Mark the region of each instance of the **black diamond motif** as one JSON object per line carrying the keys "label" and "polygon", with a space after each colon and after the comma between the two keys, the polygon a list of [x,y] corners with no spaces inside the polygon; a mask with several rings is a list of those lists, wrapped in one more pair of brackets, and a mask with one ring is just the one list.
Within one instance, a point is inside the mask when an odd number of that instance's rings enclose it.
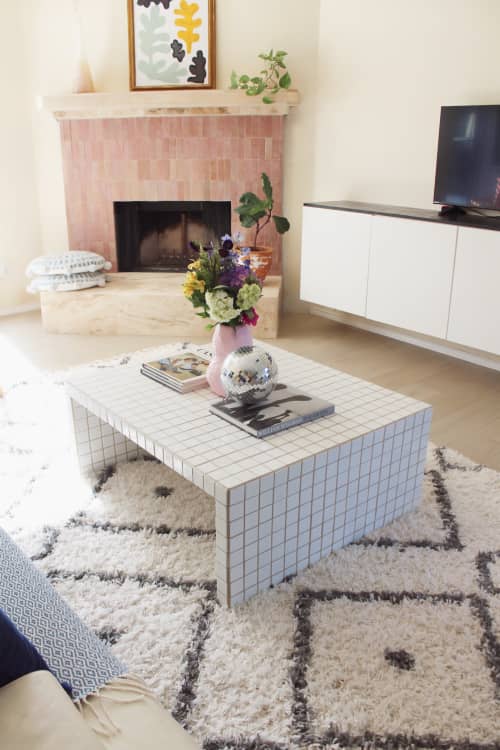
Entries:
{"label": "black diamond motif", "polygon": [[166,486],[157,486],[154,491],[156,497],[160,497],[165,498],[169,496],[173,493],[173,489],[169,488]]}
{"label": "black diamond motif", "polygon": [[397,668],[404,671],[409,671],[415,668],[415,657],[404,649],[398,650],[392,650],[386,649],[384,653],[385,658],[388,663]]}
{"label": "black diamond motif", "polygon": [[126,631],[120,631],[110,628],[112,629],[104,629],[95,631],[95,633],[106,645],[111,646],[116,644],[124,633]]}

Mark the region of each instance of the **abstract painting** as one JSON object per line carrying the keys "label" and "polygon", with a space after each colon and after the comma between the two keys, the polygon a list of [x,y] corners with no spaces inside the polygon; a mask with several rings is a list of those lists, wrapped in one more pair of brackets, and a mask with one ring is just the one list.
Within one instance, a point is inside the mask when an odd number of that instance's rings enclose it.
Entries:
{"label": "abstract painting", "polygon": [[213,88],[215,84],[215,0],[129,0],[129,28],[130,84],[131,90],[186,88]]}

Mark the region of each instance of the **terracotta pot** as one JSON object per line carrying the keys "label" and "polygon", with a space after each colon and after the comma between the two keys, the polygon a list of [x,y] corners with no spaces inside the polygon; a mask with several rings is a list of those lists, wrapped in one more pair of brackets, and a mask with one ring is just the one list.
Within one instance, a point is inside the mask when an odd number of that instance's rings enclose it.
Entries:
{"label": "terracotta pot", "polygon": [[213,351],[213,355],[206,374],[208,384],[213,392],[220,396],[224,397],[226,393],[221,381],[221,372],[223,363],[228,354],[243,346],[253,346],[253,340],[249,325],[242,325],[234,327],[222,324],[218,324],[214,329],[212,339]]}
{"label": "terracotta pot", "polygon": [[249,254],[244,257],[250,257],[250,267],[253,272],[262,283],[268,274],[272,266],[273,250],[271,247],[265,246],[257,246],[255,247],[251,247]]}

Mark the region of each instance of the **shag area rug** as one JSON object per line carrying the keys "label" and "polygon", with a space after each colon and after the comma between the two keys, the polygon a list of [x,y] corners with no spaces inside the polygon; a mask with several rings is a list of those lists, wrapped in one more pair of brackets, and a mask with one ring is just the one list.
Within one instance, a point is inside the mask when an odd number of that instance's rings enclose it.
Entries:
{"label": "shag area rug", "polygon": [[[214,574],[214,503],[210,498],[155,460],[140,460],[109,468],[94,484],[82,479],[71,457],[71,439],[62,377],[13,384],[0,400],[0,522],[37,564],[86,623],[136,672],[141,674],[160,699],[207,750],[227,748],[407,748],[491,750],[500,748],[500,475],[441,447],[429,450],[422,508],[375,534],[331,556],[299,576],[231,611],[220,607],[216,602]],[[121,366],[118,360],[99,366]]]}

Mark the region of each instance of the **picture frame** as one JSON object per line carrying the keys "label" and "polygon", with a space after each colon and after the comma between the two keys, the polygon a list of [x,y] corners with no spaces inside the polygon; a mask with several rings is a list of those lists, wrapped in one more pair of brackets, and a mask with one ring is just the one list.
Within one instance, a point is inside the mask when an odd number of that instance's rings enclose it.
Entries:
{"label": "picture frame", "polygon": [[128,0],[129,57],[130,87],[131,91],[214,88],[216,79],[215,30],[215,0]]}

